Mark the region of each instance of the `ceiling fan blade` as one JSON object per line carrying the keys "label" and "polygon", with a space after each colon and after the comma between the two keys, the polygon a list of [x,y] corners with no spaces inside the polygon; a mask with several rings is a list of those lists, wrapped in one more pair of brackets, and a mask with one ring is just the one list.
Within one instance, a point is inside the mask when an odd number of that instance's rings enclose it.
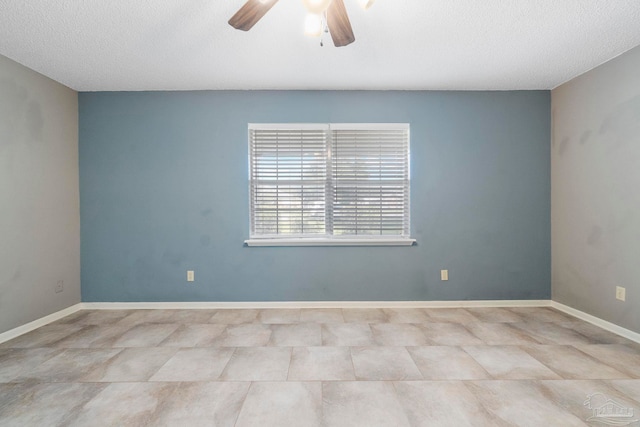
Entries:
{"label": "ceiling fan blade", "polygon": [[355,41],[355,37],[348,16],[343,0],[333,0],[327,10],[327,24],[335,46],[338,47],[345,46]]}
{"label": "ceiling fan blade", "polygon": [[231,26],[239,30],[248,31],[273,7],[278,0],[248,0],[228,22]]}

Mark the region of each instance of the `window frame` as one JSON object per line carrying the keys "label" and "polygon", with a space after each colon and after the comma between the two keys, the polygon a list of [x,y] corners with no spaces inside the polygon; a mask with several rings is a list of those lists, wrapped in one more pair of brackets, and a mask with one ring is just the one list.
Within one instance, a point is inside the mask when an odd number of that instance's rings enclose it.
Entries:
{"label": "window frame", "polygon": [[[412,246],[417,241],[408,235],[410,231],[410,162],[410,123],[248,123],[248,177],[249,199],[249,224],[250,238],[245,241],[245,245],[258,247],[273,246]],[[308,130],[319,130],[326,132],[327,144],[326,152],[327,156],[327,174],[331,174],[333,137],[334,130],[360,130],[364,131],[387,130],[402,130],[407,132],[407,138],[406,167],[408,183],[408,188],[406,196],[407,235],[344,235],[324,234],[316,236],[312,235],[266,235],[262,236],[253,234],[254,227],[252,210],[254,207],[252,181],[252,163],[254,159],[252,151],[252,130],[279,130],[283,131]],[[334,183],[333,177],[328,175],[326,178],[328,182]],[[325,208],[329,205],[325,198]],[[325,195],[329,194],[325,189]]]}

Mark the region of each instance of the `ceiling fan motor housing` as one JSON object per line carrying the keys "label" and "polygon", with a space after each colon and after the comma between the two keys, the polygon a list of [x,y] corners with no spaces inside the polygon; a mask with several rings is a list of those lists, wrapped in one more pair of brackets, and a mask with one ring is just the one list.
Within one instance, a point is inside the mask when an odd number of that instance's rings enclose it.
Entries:
{"label": "ceiling fan motor housing", "polygon": [[303,3],[308,12],[314,14],[322,14],[329,6],[332,0],[302,0]]}

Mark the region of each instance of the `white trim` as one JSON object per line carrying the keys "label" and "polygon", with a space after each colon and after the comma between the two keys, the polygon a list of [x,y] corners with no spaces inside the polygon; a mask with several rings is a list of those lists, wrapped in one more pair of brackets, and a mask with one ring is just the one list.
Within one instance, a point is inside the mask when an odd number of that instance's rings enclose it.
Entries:
{"label": "white trim", "polygon": [[327,131],[331,128],[328,123],[248,123],[248,130],[278,130],[285,131],[308,130],[312,130]]}
{"label": "white trim", "polygon": [[485,307],[551,307],[633,341],[640,343],[640,334],[594,316],[555,301],[547,300],[464,300],[462,301],[277,301],[255,302],[91,302],[79,303],[72,306],[0,334],[0,343],[5,342],[81,310],[88,309],[97,310],[106,309],[251,309],[274,308],[419,308],[462,308]]}
{"label": "white trim", "polygon": [[449,308],[472,307],[550,307],[550,300],[480,300],[478,301],[277,301],[255,302],[96,302],[82,303],[82,309],[240,309],[295,308]]}
{"label": "white trim", "polygon": [[330,130],[403,130],[410,131],[410,123],[403,122],[405,123],[329,123]]}
{"label": "white trim", "polygon": [[374,239],[374,238],[361,239],[345,238],[318,239],[312,238],[275,238],[271,239],[267,238],[259,238],[257,239],[250,239],[243,241],[247,246],[252,247],[292,246],[412,246],[416,241],[415,239],[381,238]]}
{"label": "white trim", "polygon": [[551,307],[597,326],[608,331],[616,334],[633,341],[640,343],[640,333],[635,332],[602,319],[555,301],[551,301]]}
{"label": "white trim", "polygon": [[79,303],[59,311],[33,321],[2,333],[0,333],[0,343],[8,341],[19,336],[27,333],[60,319],[76,312],[84,308],[83,304]]}
{"label": "white trim", "polygon": [[[250,223],[250,237],[244,244],[248,246],[411,246],[416,240],[409,239],[410,229],[410,123],[248,123],[248,155]],[[308,224],[303,217],[302,236],[289,234],[281,226],[283,219],[277,211],[283,202],[278,201],[281,194],[288,199],[288,185],[302,188],[303,193],[307,185],[311,186],[309,196],[313,204],[313,213],[321,216],[324,207],[324,217]],[[343,212],[338,217],[334,201],[358,205],[361,196],[351,190],[353,184],[357,187],[360,182],[380,186],[382,200],[377,202],[381,210],[375,215],[380,224],[357,222],[361,214],[357,209]],[[359,166],[345,166],[345,172],[336,174],[332,169],[334,165],[351,164],[353,155],[360,159],[360,155],[377,157],[386,167],[382,177],[376,178],[382,167],[377,163],[366,162]],[[376,236],[372,239],[362,237],[361,226],[363,230],[394,231],[401,231],[388,236]],[[335,231],[345,227],[350,234],[339,243],[333,242]],[[293,149],[297,154],[290,154],[301,159],[299,163],[282,162],[278,160],[279,156],[290,157],[288,153]],[[358,137],[361,131],[371,134],[372,141],[359,145]],[[260,213],[273,213],[275,197],[275,217],[271,216],[264,223]],[[308,209],[306,205],[294,209],[304,216]],[[400,215],[391,217],[386,215],[386,208]],[[393,132],[378,141],[379,133]],[[381,145],[382,153],[375,150],[376,141]],[[342,150],[332,150],[344,146],[347,158],[342,155]],[[286,144],[279,143],[281,132],[286,140]],[[275,225],[276,237],[271,232],[270,227]],[[402,230],[396,230],[399,221],[402,225]],[[307,174],[307,166],[313,166],[311,171]],[[386,200],[386,195],[391,195],[393,199]],[[293,209],[286,201],[287,210]],[[387,155],[392,163],[387,165]],[[322,234],[312,232],[314,228]],[[340,135],[344,133],[344,142]]]}
{"label": "white trim", "polygon": [[298,123],[248,123],[248,130],[323,130],[404,130],[410,130],[410,123],[403,122],[393,123],[330,123],[320,122],[316,123],[306,122]]}

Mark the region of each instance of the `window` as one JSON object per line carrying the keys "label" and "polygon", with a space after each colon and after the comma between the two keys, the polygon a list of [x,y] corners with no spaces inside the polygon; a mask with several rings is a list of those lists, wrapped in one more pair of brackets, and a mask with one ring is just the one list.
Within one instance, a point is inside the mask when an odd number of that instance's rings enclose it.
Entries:
{"label": "window", "polygon": [[410,245],[415,241],[409,238],[409,124],[250,124],[249,131],[250,236],[246,243],[251,246],[294,245]]}

